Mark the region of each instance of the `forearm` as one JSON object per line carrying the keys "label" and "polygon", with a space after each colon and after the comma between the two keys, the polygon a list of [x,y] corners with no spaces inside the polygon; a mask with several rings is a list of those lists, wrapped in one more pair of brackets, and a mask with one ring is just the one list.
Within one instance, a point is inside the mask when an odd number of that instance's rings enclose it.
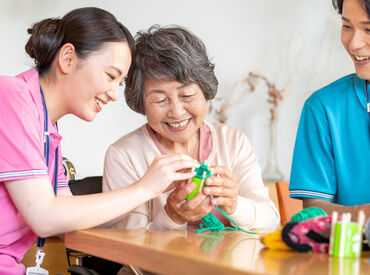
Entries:
{"label": "forearm", "polygon": [[329,215],[334,211],[338,212],[339,216],[340,215],[344,213],[351,213],[352,219],[353,220],[357,220],[359,211],[363,209],[366,219],[370,216],[370,204],[359,205],[353,206],[345,206],[333,203],[323,200],[319,199],[307,198],[303,198],[303,204],[304,208],[313,207],[318,207],[322,209]]}
{"label": "forearm", "polygon": [[39,179],[37,188],[35,188],[36,183],[28,184],[27,180],[7,183],[7,188],[15,204],[35,233],[42,237],[87,228],[93,227],[113,219],[130,211],[151,198],[150,194],[141,185],[136,183],[124,188],[118,189],[111,192],[81,196],[65,197],[63,196],[55,197],[47,179]]}
{"label": "forearm", "polygon": [[146,229],[147,226],[149,222],[148,204],[150,204],[147,202],[143,204],[142,204],[138,207],[132,210],[128,213],[118,217],[110,221],[99,226],[99,228],[111,228],[127,230],[131,230]]}
{"label": "forearm", "polygon": [[247,229],[255,228],[262,229],[275,229],[279,223],[280,219],[279,214],[275,206],[272,201],[268,199],[262,201],[258,201],[240,196],[238,198],[238,204],[234,213],[230,217],[235,220],[238,225]]}
{"label": "forearm", "polygon": [[58,189],[57,192],[57,196],[73,196],[73,194],[72,194],[70,189],[68,188],[64,188],[62,189]]}
{"label": "forearm", "polygon": [[157,157],[153,162],[145,174],[141,179],[134,183],[111,192],[83,196],[65,197],[55,197],[50,183],[48,177],[9,181],[4,183],[10,196],[15,205],[34,232],[42,236],[46,236],[86,228],[94,227],[101,224],[118,217],[132,210],[147,201],[160,195],[172,182],[186,180],[195,175],[191,172],[176,172],[187,170],[194,166],[194,160],[188,156],[183,154],[170,154]]}
{"label": "forearm", "polygon": [[[128,186],[130,187],[123,188],[107,193],[70,197],[55,197],[55,198],[51,207],[55,211],[48,211],[57,218],[50,221],[50,234],[73,231],[80,229],[93,227],[105,223],[126,213],[132,210],[150,198],[146,193],[135,185]],[[58,232],[51,232],[55,230]],[[72,215],[69,213],[75,213]]]}

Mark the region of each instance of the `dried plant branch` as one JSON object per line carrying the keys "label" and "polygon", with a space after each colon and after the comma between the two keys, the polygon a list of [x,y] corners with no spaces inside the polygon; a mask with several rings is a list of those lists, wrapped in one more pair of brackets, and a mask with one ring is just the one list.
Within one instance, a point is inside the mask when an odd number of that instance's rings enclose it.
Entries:
{"label": "dried plant branch", "polygon": [[[262,81],[267,88],[268,98],[267,102],[271,105],[270,110],[270,120],[272,121],[277,118],[277,109],[279,105],[279,102],[283,100],[284,96],[283,95],[284,90],[277,89],[275,84],[268,80],[266,76],[256,73],[252,71],[246,71],[238,80],[231,91],[230,96],[226,101],[220,105],[217,110],[211,103],[209,110],[210,113],[215,112],[218,121],[222,123],[226,123],[228,116],[228,110],[233,106],[241,102],[245,95],[249,92],[255,92],[258,81]],[[236,94],[240,89],[240,88],[243,83],[247,83],[247,88],[242,92],[241,97],[235,100]],[[218,97],[216,100],[220,100]]]}
{"label": "dried plant branch", "polygon": [[[267,88],[268,98],[267,102],[270,104],[270,120],[273,121],[277,119],[279,103],[285,98],[292,89],[293,85],[304,70],[299,68],[304,56],[305,40],[301,33],[297,33],[288,40],[286,48],[284,46],[285,52],[284,63],[287,67],[283,70],[286,75],[282,78],[292,78],[283,85],[284,89],[278,89],[275,84],[270,81],[266,76],[254,72],[254,69],[245,71],[239,78],[235,84],[228,97],[219,107],[218,110],[211,102],[209,109],[210,113],[214,112],[218,121],[223,123],[227,121],[228,117],[228,110],[233,106],[240,103],[249,92],[254,92],[259,81],[263,82]],[[242,85],[246,85],[248,87],[241,91]],[[216,98],[216,102],[221,100],[220,98]],[[294,58],[291,56],[293,52]]]}

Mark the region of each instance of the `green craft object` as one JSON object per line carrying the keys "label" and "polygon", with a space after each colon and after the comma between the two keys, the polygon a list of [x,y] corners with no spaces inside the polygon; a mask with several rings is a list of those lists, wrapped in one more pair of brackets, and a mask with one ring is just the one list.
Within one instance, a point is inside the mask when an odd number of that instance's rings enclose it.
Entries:
{"label": "green craft object", "polygon": [[336,222],[334,230],[333,256],[336,257],[356,258],[361,256],[362,248],[362,239],[361,228],[359,231],[359,223],[353,222],[345,223],[343,228],[343,222],[339,221],[340,222]]}
{"label": "green craft object", "polygon": [[[225,230],[231,230],[235,231],[239,230],[249,234],[258,234],[255,232],[251,232],[244,230],[237,225],[237,223],[215,204],[215,208],[220,212],[237,227],[225,227],[222,222],[217,219],[212,213],[209,213],[201,219],[203,223],[200,224],[200,229],[197,229],[196,232],[199,233],[203,231],[209,230],[212,232],[219,232]],[[203,180],[204,182],[208,177],[213,175],[209,169],[207,164],[200,162],[200,167],[195,169],[196,175],[190,179],[194,182],[196,186],[192,192],[188,195],[186,199],[189,200],[196,196],[200,190],[200,188],[204,189],[205,184],[203,183],[202,188],[201,186]],[[203,174],[205,174],[204,176],[203,178]]]}
{"label": "green craft object", "polygon": [[196,184],[196,186],[193,190],[187,197],[187,198],[185,199],[190,200],[195,197],[198,193],[200,188],[200,185],[202,181],[202,179],[195,177],[194,177],[190,180]]}
{"label": "green craft object", "polygon": [[[196,175],[190,180],[196,184],[196,186],[193,190],[187,197],[187,198],[185,199],[190,200],[196,196],[199,192],[200,186],[202,182],[203,179],[204,181],[209,177],[213,175],[212,174],[209,170],[208,167],[208,165],[203,163],[204,162],[200,162],[200,167],[199,167],[195,169]],[[202,177],[202,176],[205,171],[206,173],[204,179]],[[202,189],[203,191],[204,185],[204,184],[203,184]]]}
{"label": "green craft object", "polygon": [[197,229],[196,232],[199,233],[204,231],[209,230],[213,232],[219,232],[225,230],[239,231],[237,230],[250,234],[256,234],[258,233],[254,232],[247,231],[239,227],[235,221],[230,217],[229,217],[227,213],[222,210],[216,205],[215,208],[227,218],[230,222],[236,226],[236,228],[234,227],[226,227],[211,213],[209,213],[201,219],[203,223],[200,224],[200,229]]}
{"label": "green craft object", "polygon": [[223,224],[211,213],[208,214],[202,218],[202,220],[204,224],[210,231],[215,232],[215,231],[218,232],[224,229],[225,228]]}
{"label": "green craft object", "polygon": [[203,172],[206,172],[206,175],[204,179],[206,179],[211,176],[212,176],[212,174],[210,170],[208,168],[208,164],[205,164],[202,162],[199,163],[200,166],[197,168],[195,168],[196,175],[194,177],[201,179],[202,179]]}
{"label": "green craft object", "polygon": [[317,207],[310,207],[300,211],[291,217],[290,222],[294,222],[298,223],[314,217],[323,216],[327,216],[326,212],[322,209]]}

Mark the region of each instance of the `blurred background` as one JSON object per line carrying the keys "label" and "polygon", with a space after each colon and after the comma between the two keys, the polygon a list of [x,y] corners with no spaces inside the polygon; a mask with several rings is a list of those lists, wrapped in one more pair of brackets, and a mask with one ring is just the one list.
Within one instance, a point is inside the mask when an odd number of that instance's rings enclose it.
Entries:
{"label": "blurred background", "polygon": [[[184,1],[166,0],[137,0],[133,1],[119,0],[92,1],[82,0],[49,1],[43,0],[1,0],[0,19],[1,55],[0,74],[14,75],[26,70],[34,65],[31,59],[27,57],[24,47],[28,38],[26,30],[35,22],[50,17],[60,17],[72,9],[87,6],[96,6],[110,11],[135,35],[137,31],[148,29],[153,24],[165,25],[174,24],[184,26],[203,40],[211,58],[216,65],[215,69],[219,84],[217,99],[212,104],[213,112],[208,115],[208,120],[217,121],[219,118],[214,111],[230,102],[230,107],[225,114],[227,124],[245,133],[250,139],[255,149],[262,171],[270,160],[275,159],[285,181],[289,181],[292,156],[300,114],[305,100],[316,90],[345,75],[354,72],[352,62],[340,43],[341,18],[333,8],[330,0],[312,0],[308,1],[286,0],[191,0]],[[75,166],[79,178],[102,174],[105,153],[109,145],[119,138],[145,123],[145,118],[129,109],[125,102],[122,89],[119,100],[110,104],[99,114],[94,122],[87,123],[68,115],[59,121],[59,128],[62,135],[62,152]],[[270,110],[272,106],[268,101],[271,97],[268,93],[267,82],[260,79],[251,79],[255,90],[251,93],[247,80],[250,72],[265,77],[270,85],[274,85],[283,98],[274,107],[276,130],[276,157],[270,151]]]}

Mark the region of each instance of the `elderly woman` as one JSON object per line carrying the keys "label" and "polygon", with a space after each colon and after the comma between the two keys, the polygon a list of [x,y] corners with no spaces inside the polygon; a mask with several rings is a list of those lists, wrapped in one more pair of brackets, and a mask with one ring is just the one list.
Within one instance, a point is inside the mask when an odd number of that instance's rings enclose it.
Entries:
{"label": "elderly woman", "polygon": [[183,152],[199,162],[207,160],[215,175],[205,180],[206,188],[190,201],[185,199],[195,187],[194,183],[177,182],[170,191],[140,206],[128,214],[117,220],[114,227],[128,229],[187,229],[197,227],[202,217],[211,212],[225,224],[229,221],[215,209],[214,205],[225,211],[238,225],[246,229],[255,228],[276,228],[279,222],[279,213],[270,198],[261,178],[261,172],[253,148],[246,136],[237,130],[222,124],[204,121],[207,111],[207,101],[213,99],[216,95],[218,83],[214,73],[214,66],[209,60],[203,42],[189,31],[177,26],[161,28],[154,26],[147,31],[139,33],[136,38],[137,50],[133,68],[128,75],[125,92],[126,101],[131,109],[146,116],[147,124],[122,137],[110,146],[106,154],[103,184],[103,190],[108,191],[129,185],[142,177],[157,156]]}

